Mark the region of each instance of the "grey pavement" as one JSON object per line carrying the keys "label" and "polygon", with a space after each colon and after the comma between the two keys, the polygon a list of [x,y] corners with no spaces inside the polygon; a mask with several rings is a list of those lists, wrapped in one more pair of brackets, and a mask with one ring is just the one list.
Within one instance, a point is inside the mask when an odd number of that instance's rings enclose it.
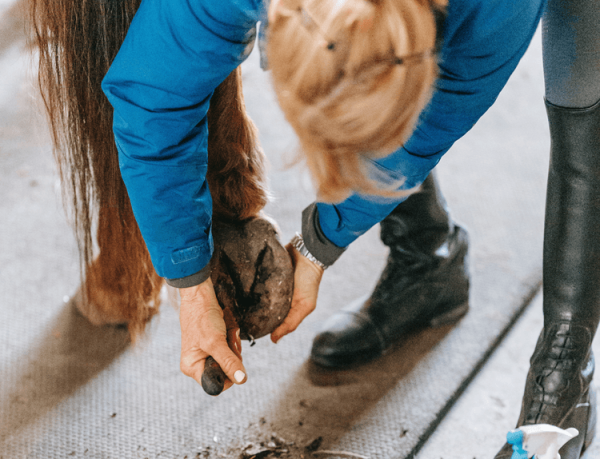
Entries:
{"label": "grey pavement", "polygon": [[[542,297],[540,293],[511,330],[502,344],[452,408],[423,448],[417,455],[417,459],[476,459],[493,458],[495,454],[504,443],[506,432],[514,428],[519,414],[521,398],[529,365],[529,358],[533,351],[540,331],[543,325]],[[585,453],[582,459],[591,459],[600,457],[600,443],[596,440]],[[595,353],[600,352],[600,342],[595,340],[592,348]],[[595,388],[599,385],[594,381]]]}
{"label": "grey pavement", "polygon": [[[386,250],[379,240],[377,227],[358,240],[324,276],[317,309],[296,332],[274,345],[264,338],[253,347],[243,344],[249,382],[212,399],[179,371],[179,333],[177,311],[165,303],[141,344],[130,346],[122,330],[109,327],[93,327],[74,311],[70,299],[79,284],[75,243],[63,213],[49,142],[34,85],[35,67],[13,26],[5,27],[10,0],[3,0],[0,7],[0,459],[109,458],[241,458],[245,457],[320,458],[364,457],[372,459],[483,457],[492,457],[515,419],[531,345],[540,328],[539,320],[527,314],[494,354],[496,347],[539,291],[544,203],[549,143],[543,101],[540,39],[539,34],[495,105],[466,137],[459,141],[438,167],[443,190],[457,220],[470,231],[472,285],[469,314],[456,326],[424,331],[406,339],[378,361],[349,372],[324,372],[308,364],[311,341],[324,319],[349,302],[368,294],[385,262]],[[266,211],[279,221],[284,241],[300,228],[300,210],[315,197],[306,169],[293,163],[298,145],[276,104],[266,73],[260,71],[255,53],[243,67],[247,108],[261,131],[261,141],[271,163],[269,176],[273,199]],[[482,375],[469,385],[483,364]]]}

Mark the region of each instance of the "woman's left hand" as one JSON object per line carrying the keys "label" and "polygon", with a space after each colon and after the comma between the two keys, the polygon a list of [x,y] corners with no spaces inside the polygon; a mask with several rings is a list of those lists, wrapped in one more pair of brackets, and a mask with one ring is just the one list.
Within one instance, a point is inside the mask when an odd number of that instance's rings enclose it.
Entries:
{"label": "woman's left hand", "polygon": [[299,325],[316,307],[318,293],[319,287],[324,270],[299,253],[291,244],[285,246],[291,256],[294,268],[294,288],[291,307],[289,312],[283,323],[271,333],[271,339],[275,344],[284,336],[294,331]]}

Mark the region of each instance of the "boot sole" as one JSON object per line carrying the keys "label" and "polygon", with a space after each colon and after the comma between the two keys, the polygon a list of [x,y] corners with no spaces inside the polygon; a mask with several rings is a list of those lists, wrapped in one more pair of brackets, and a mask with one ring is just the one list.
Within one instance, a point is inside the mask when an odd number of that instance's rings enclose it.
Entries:
{"label": "boot sole", "polygon": [[428,325],[433,328],[438,328],[447,325],[453,324],[457,322],[461,319],[468,313],[469,309],[469,305],[467,301],[450,310],[431,319]]}
{"label": "boot sole", "polygon": [[[461,320],[469,312],[469,305],[468,300],[458,304],[452,309],[435,316],[426,322],[415,323],[411,329],[404,338],[396,341],[384,349],[372,354],[364,355],[359,358],[354,354],[351,356],[328,356],[311,354],[310,359],[313,363],[320,367],[330,370],[347,370],[367,364],[383,356],[393,349],[407,337],[428,328],[438,328],[454,324]],[[367,301],[368,295],[365,298],[358,301]]]}

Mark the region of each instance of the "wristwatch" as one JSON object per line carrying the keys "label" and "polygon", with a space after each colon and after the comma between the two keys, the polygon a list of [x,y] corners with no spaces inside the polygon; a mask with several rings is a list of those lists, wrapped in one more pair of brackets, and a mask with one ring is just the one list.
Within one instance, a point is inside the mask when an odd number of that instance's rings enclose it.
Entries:
{"label": "wristwatch", "polygon": [[301,234],[297,232],[290,242],[293,247],[303,256],[324,270],[329,267],[321,262],[309,252],[305,245]]}

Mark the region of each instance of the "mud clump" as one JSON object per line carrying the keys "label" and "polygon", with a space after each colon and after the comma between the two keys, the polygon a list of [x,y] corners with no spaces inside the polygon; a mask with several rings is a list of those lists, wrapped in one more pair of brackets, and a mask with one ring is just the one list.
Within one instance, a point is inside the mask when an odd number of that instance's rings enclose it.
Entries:
{"label": "mud clump", "polygon": [[211,264],[211,276],[217,298],[222,308],[230,311],[240,328],[241,339],[252,340],[269,334],[281,324],[290,310],[293,288],[294,273],[290,255],[280,242],[277,231],[271,222],[264,218],[258,217],[244,222],[227,223],[214,221],[213,226],[213,236],[215,248]]}

